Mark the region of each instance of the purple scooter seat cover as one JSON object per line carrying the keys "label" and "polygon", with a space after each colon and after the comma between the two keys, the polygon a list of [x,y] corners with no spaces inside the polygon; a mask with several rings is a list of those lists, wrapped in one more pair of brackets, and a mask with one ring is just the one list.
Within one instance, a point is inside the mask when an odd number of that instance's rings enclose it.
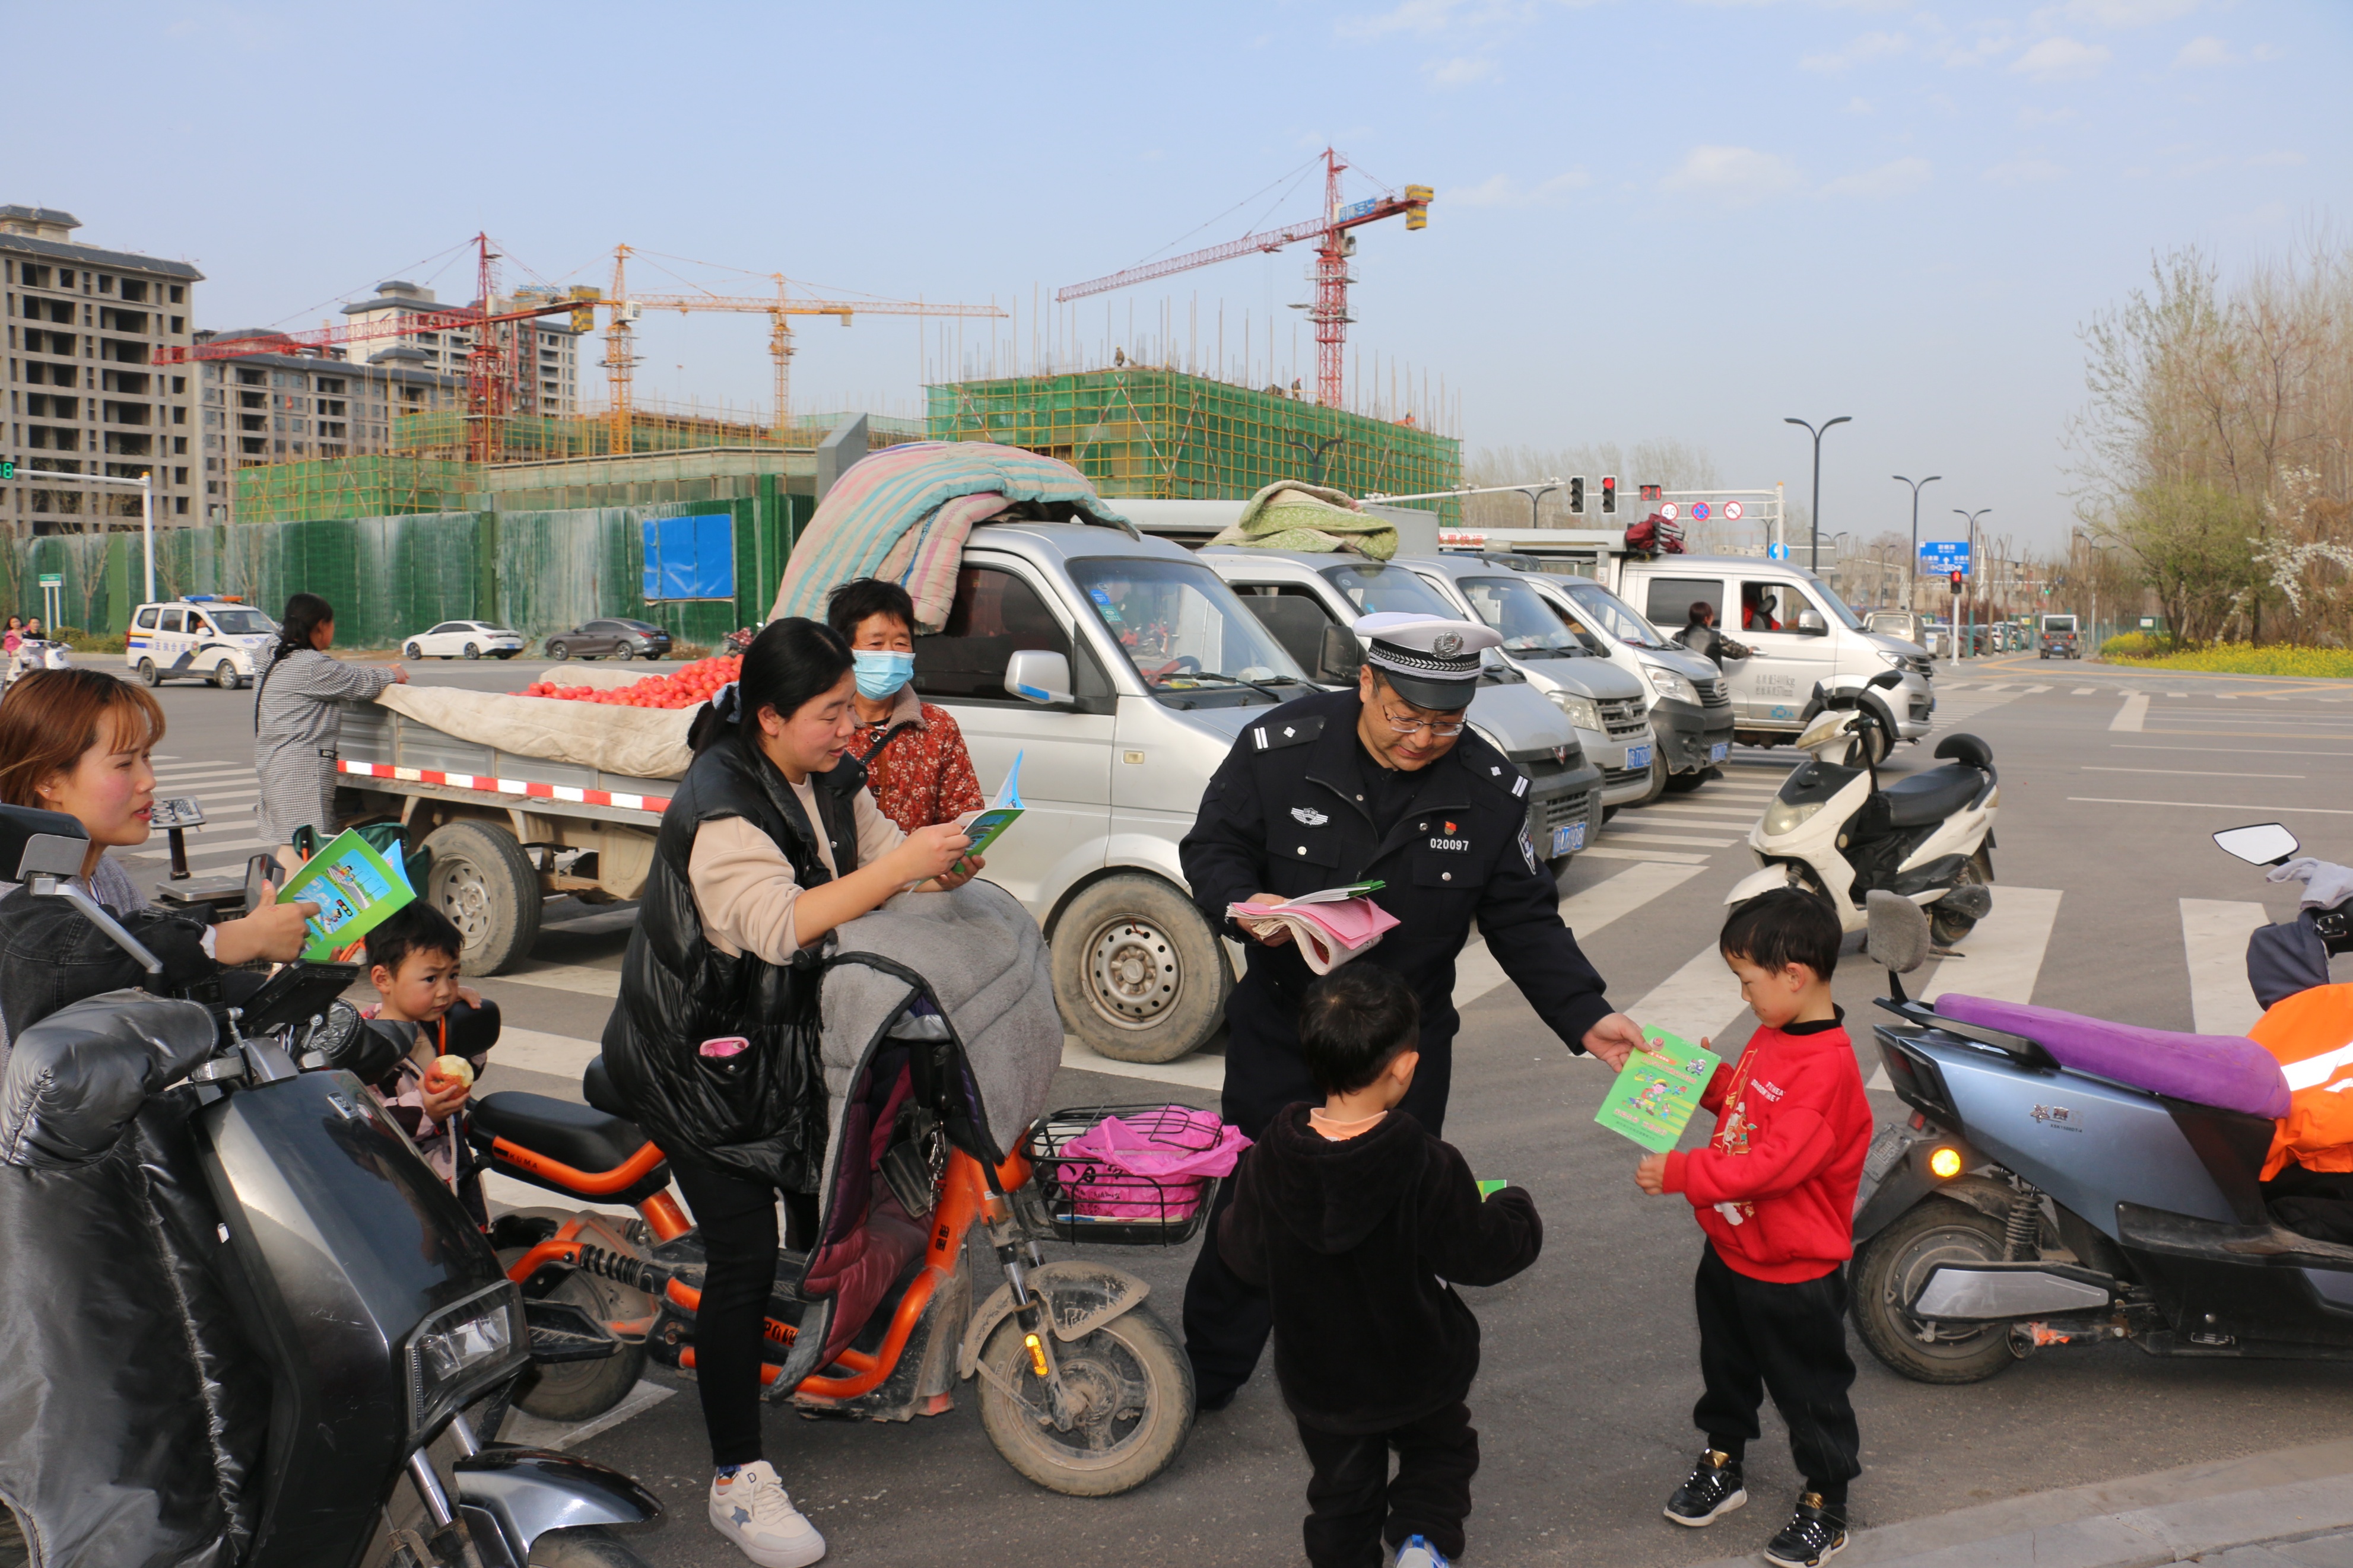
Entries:
{"label": "purple scooter seat cover", "polygon": [[2062,1066],[2174,1099],[2274,1119],[2286,1116],[2290,1106],[2289,1090],[2276,1059],[2263,1047],[2248,1038],[2171,1032],[2109,1021],[2044,1007],[1947,994],[1935,1002],[1936,1012],[1959,1021],[2021,1036],[2041,1044]]}

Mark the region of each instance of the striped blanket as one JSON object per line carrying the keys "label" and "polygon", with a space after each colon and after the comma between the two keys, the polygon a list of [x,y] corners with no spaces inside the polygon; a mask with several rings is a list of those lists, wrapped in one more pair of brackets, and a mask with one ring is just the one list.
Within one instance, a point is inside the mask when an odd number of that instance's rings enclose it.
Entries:
{"label": "striped blanket", "polygon": [[1125,526],[1125,520],[1100,499],[1083,475],[1065,462],[1015,447],[982,442],[924,442],[885,447],[851,466],[823,500],[787,562],[770,618],[798,616],[823,620],[827,594],[839,584],[863,576],[881,577],[904,586],[915,603],[918,633],[936,633],[944,626],[952,605],[962,550],[973,526],[1029,502],[1076,506],[1085,520]]}

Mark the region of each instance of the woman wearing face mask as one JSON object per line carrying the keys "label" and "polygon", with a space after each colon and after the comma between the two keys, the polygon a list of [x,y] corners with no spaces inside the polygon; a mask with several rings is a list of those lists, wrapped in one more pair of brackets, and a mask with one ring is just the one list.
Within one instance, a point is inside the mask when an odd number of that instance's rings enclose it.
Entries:
{"label": "woman wearing face mask", "polygon": [[850,748],[859,732],[851,649],[828,627],[797,616],[768,624],[744,652],[739,679],[697,716],[690,737],[697,753],[663,816],[638,919],[625,955],[617,1004],[604,1034],[604,1058],[616,1089],[667,1156],[702,1237],[706,1267],[694,1330],[697,1383],[715,1471],[708,1505],[712,1526],[761,1568],[801,1568],[824,1555],[823,1537],[798,1511],[763,1453],[761,1417],[762,1327],[778,1259],[777,1195],[781,1192],[797,1237],[815,1220],[826,1137],[823,1087],[812,1079],[819,955],[828,933],[906,890],[949,889],[966,880],[982,864],[953,825],[902,832],[879,813]]}
{"label": "woman wearing face mask", "polygon": [[882,814],[909,833],[982,809],[986,804],[956,722],[944,709],[920,701],[912,685],[914,612],[911,597],[900,584],[862,577],[837,587],[828,597],[828,624],[849,644],[855,664],[859,734],[849,753],[865,763],[869,785]]}

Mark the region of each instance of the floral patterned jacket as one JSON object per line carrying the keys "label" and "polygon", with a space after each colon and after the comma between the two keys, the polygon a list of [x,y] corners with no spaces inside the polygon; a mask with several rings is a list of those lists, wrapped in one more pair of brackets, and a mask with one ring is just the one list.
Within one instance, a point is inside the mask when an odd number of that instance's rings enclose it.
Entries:
{"label": "floral patterned jacket", "polygon": [[901,689],[892,713],[881,723],[866,727],[851,743],[849,754],[865,759],[870,788],[881,813],[907,832],[954,819],[987,805],[956,722],[944,709],[919,700],[911,685]]}

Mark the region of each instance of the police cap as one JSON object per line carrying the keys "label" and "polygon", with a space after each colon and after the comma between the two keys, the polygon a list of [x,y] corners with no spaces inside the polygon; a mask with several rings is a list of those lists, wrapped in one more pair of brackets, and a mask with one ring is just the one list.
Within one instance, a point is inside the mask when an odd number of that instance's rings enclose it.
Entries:
{"label": "police cap", "polygon": [[1502,637],[1489,627],[1471,622],[1405,612],[1382,612],[1357,618],[1351,627],[1365,644],[1366,662],[1381,672],[1398,695],[1418,707],[1445,711],[1467,709],[1472,698],[1481,668],[1481,651],[1501,646]]}

